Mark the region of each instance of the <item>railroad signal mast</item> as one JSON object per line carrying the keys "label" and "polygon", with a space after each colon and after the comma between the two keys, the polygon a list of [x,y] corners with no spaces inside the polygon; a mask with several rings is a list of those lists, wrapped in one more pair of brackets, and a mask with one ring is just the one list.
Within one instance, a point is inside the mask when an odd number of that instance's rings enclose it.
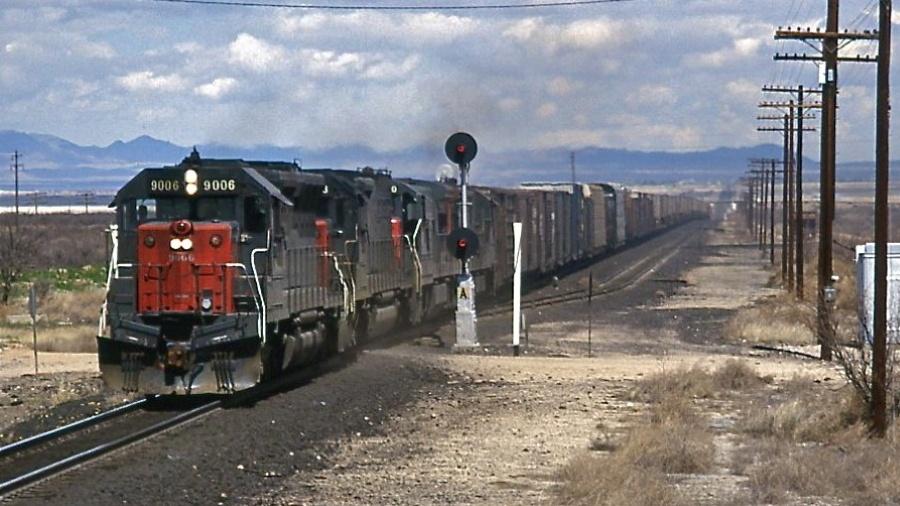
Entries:
{"label": "railroad signal mast", "polygon": [[457,132],[449,137],[445,144],[445,154],[451,162],[456,163],[459,169],[461,190],[461,227],[448,236],[448,249],[461,262],[457,290],[456,331],[456,348],[470,348],[479,346],[476,330],[477,317],[475,305],[475,282],[468,269],[468,260],[477,253],[479,243],[477,234],[468,228],[468,203],[467,182],[470,163],[477,154],[477,143],[469,133]]}

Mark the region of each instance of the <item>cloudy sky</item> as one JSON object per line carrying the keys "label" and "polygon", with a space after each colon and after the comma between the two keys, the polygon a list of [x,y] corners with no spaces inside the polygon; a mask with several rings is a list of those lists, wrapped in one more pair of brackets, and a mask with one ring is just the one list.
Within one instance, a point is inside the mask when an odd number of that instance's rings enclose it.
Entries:
{"label": "cloudy sky", "polygon": [[[100,145],[145,134],[184,145],[213,142],[241,145],[269,144],[315,148],[360,144],[387,151],[443,142],[449,132],[465,128],[495,150],[586,145],[640,149],[687,150],[781,141],[777,135],[755,132],[759,87],[766,82],[815,85],[818,71],[813,63],[772,62],[774,51],[802,52],[807,47],[798,42],[775,42],[771,36],[777,25],[823,26],[825,0],[645,0],[590,6],[545,9],[391,12],[245,8],[158,3],[146,0],[1,0],[0,5],[0,128],[54,134],[79,143]],[[875,64],[844,64],[841,68],[840,158],[872,159]],[[876,0],[841,1],[843,26],[869,29],[877,25]],[[370,4],[418,4],[409,0],[358,0]],[[432,0],[441,4],[477,4],[486,0]],[[870,42],[846,50],[848,54],[874,49]]]}

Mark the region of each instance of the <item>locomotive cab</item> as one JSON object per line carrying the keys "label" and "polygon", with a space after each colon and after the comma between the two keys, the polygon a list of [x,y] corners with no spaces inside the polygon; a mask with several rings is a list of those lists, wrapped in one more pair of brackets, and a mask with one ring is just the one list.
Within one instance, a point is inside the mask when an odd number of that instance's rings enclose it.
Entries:
{"label": "locomotive cab", "polygon": [[[177,166],[143,170],[119,191],[111,205],[117,208],[107,294],[98,335],[100,366],[105,380],[110,386],[145,393],[227,393],[257,384],[263,372],[267,335],[272,332],[267,295],[273,282],[272,269],[284,256],[280,247],[285,239],[281,218],[294,203],[261,172],[269,169],[238,160],[201,160],[196,152]],[[282,189],[302,192],[305,186],[322,186],[316,176],[299,174],[299,166],[283,164]]]}

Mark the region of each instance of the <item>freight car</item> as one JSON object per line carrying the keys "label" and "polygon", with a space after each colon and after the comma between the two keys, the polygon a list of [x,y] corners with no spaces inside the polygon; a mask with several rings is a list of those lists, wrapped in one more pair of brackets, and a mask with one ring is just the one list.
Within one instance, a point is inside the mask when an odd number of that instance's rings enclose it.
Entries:
{"label": "freight car", "polygon": [[[249,387],[290,367],[310,363],[406,324],[415,324],[453,306],[458,262],[445,246],[449,234],[459,226],[460,191],[456,184],[396,178],[380,170],[306,170],[293,163],[202,159],[196,151],[177,165],[142,170],[118,192],[110,206],[116,209],[106,297],[102,310],[98,335],[99,366],[109,386],[149,394],[228,393]],[[513,189],[476,187],[471,190],[470,227],[477,232],[484,247],[469,264],[482,292],[490,294],[509,284],[512,274],[511,221],[523,221],[527,248],[523,255],[525,275],[541,276],[639,238],[653,231],[703,215],[700,202],[677,196],[652,197],[607,184],[566,184],[540,183]]]}

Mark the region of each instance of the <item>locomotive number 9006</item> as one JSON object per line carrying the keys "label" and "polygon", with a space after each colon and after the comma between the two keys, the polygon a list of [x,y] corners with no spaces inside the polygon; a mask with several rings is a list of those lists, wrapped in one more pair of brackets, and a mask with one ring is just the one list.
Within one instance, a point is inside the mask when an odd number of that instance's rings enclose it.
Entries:
{"label": "locomotive number 9006", "polygon": [[235,179],[208,179],[202,181],[202,191],[221,192],[229,192],[237,190],[237,184]]}
{"label": "locomotive number 9006", "polygon": [[174,179],[151,179],[149,182],[150,192],[179,192],[181,189],[181,181]]}

